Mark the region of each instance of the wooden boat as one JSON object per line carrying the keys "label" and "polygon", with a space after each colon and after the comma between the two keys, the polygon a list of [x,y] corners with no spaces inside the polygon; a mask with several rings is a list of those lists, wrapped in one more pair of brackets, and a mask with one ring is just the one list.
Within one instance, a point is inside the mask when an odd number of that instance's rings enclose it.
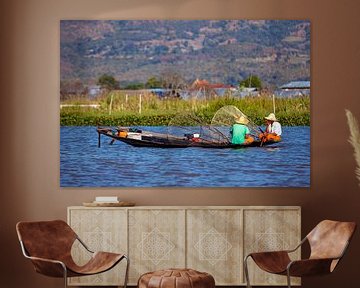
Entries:
{"label": "wooden boat", "polygon": [[116,140],[117,140],[136,147],[146,147],[169,148],[185,148],[190,147],[213,148],[234,148],[255,147],[272,145],[279,142],[271,141],[262,142],[259,138],[248,144],[233,144],[225,138],[218,140],[202,138],[198,133],[190,134],[185,134],[181,137],[172,135],[140,130],[135,128],[123,127],[114,128],[112,127],[97,127],[98,137],[98,145],[100,148],[101,141],[100,136],[104,135],[113,139],[111,144]]}

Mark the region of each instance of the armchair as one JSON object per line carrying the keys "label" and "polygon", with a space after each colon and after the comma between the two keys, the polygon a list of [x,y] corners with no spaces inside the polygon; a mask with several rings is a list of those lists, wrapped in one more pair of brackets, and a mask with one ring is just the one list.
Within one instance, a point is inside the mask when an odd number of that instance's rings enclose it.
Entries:
{"label": "armchair", "polygon": [[[251,287],[249,277],[247,262],[248,258],[252,258],[259,268],[269,273],[283,275],[287,275],[288,288],[291,288],[291,276],[299,277],[321,275],[332,273],[345,253],[356,227],[356,223],[352,222],[341,222],[328,220],[324,220],[317,225],[300,243],[298,246],[291,250],[281,251],[275,251],[251,253],[246,256],[244,260],[244,269],[247,286],[249,288]],[[292,261],[289,256],[289,253],[294,252],[307,241],[309,242],[311,253],[309,259],[304,259]]]}
{"label": "armchair", "polygon": [[[105,252],[92,252],[65,221],[58,220],[52,221],[28,222],[21,222],[17,223],[16,228],[22,251],[24,256],[31,260],[36,272],[47,276],[63,278],[65,288],[67,287],[67,277],[74,277],[91,275],[101,273],[111,269],[118,264],[121,260],[125,259],[127,263],[125,275],[124,288],[126,288],[128,276],[129,260],[125,254],[121,254]],[[74,261],[71,255],[71,247],[77,239],[82,245],[92,256],[88,262],[82,266],[78,266]]]}

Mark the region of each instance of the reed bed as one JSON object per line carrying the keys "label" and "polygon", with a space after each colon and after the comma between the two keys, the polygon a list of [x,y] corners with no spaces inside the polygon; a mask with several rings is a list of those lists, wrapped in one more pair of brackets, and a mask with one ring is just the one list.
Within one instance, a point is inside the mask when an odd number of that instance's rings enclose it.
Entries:
{"label": "reed bed", "polygon": [[[265,95],[257,97],[251,97],[237,98],[229,96],[219,97],[211,99],[190,99],[186,100],[178,98],[161,99],[154,95],[149,94],[128,96],[118,91],[111,93],[104,97],[100,98],[97,102],[101,106],[97,109],[78,105],[89,103],[87,100],[81,99],[66,101],[66,104],[72,104],[72,107],[65,107],[61,109],[60,118],[60,124],[63,126],[93,126],[97,125],[112,126],[116,125],[125,126],[161,126],[168,125],[169,121],[177,114],[187,111],[192,112],[199,117],[205,122],[209,122],[217,110],[226,105],[233,105],[237,107],[258,125],[263,125],[263,117],[273,112],[273,98],[269,95]],[[275,108],[276,116],[282,125],[287,126],[310,126],[310,97],[304,96],[305,97],[287,98],[275,98]]]}

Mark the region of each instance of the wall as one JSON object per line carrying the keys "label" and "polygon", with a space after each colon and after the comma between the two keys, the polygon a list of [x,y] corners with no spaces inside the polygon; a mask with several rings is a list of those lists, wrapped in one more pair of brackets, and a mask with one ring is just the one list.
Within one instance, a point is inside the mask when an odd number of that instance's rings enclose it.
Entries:
{"label": "wall", "polygon": [[[62,287],[62,281],[35,275],[31,266],[21,255],[15,232],[15,223],[20,220],[65,219],[67,206],[80,204],[91,199],[96,195],[116,194],[125,200],[131,200],[140,205],[301,205],[303,210],[303,234],[310,230],[314,224],[325,218],[344,220],[354,220],[360,223],[360,189],[354,175],[355,164],[351,147],[347,140],[349,133],[343,108],[350,108],[360,120],[360,96],[357,87],[360,81],[359,1],[281,0],[253,1],[231,0],[169,0],[165,1],[131,0],[66,0],[62,1],[48,0],[5,0],[0,3],[1,66],[1,100],[0,104],[1,130],[1,179],[0,184],[2,213],[0,222],[1,240],[0,282],[2,287]],[[143,189],[59,189],[59,19],[140,19],[160,18],[183,19],[310,19],[312,23],[312,102],[311,189],[185,189],[181,188]],[[358,259],[360,255],[360,236],[356,234],[349,251],[335,274],[322,278],[310,278],[303,281],[303,287],[342,287],[345,282],[348,288],[357,287]]]}

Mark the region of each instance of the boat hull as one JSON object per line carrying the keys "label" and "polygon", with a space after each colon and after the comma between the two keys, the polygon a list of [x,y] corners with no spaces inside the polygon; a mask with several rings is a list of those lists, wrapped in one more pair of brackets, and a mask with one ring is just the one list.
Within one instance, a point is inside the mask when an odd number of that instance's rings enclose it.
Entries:
{"label": "boat hull", "polygon": [[143,147],[166,148],[186,148],[190,147],[223,149],[230,148],[236,149],[237,148],[255,147],[268,146],[279,142],[271,141],[264,142],[258,141],[254,141],[248,144],[234,144],[227,142],[220,142],[222,143],[215,142],[205,141],[201,139],[190,139],[171,136],[163,134],[153,133],[139,133],[140,139],[123,136],[119,133],[110,128],[98,128],[97,131],[99,134],[99,147],[100,145],[100,135],[104,135],[111,138],[125,143],[137,147]]}

